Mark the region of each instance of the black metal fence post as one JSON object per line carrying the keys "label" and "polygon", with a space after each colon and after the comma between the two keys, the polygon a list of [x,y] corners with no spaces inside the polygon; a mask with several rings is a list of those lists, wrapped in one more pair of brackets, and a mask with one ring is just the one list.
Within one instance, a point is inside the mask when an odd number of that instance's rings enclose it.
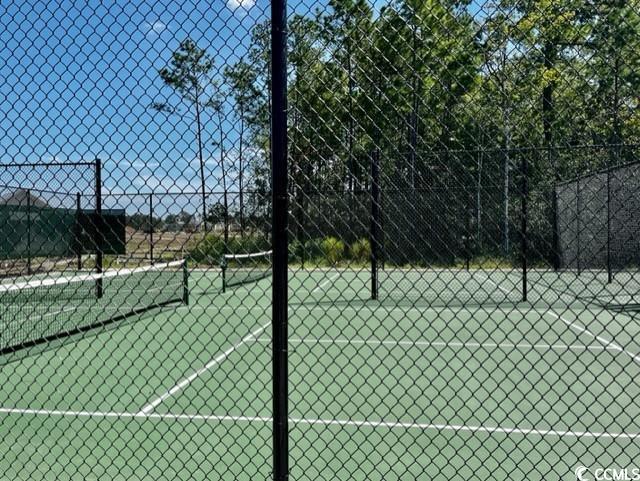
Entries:
{"label": "black metal fence post", "polygon": [[287,0],[271,0],[271,56],[272,70],[271,89],[272,109],[271,136],[273,221],[272,226],[273,258],[272,305],[273,381],[273,475],[275,481],[286,481],[288,477],[288,336],[288,265],[288,238],[287,234],[288,214],[288,199],[287,180],[288,176],[287,157],[288,144],[287,137],[287,61],[286,57],[287,41]]}
{"label": "black metal fence post", "polygon": [[380,216],[379,163],[379,151],[376,149],[371,156],[371,213],[370,236],[371,262],[371,298],[376,301],[379,295],[378,290],[378,267],[379,249],[380,241],[379,237],[380,233]]}
{"label": "black metal fence post", "polygon": [[32,275],[32,236],[31,227],[32,223],[31,208],[31,190],[27,189],[26,192],[26,206],[27,228],[27,275]]}
{"label": "black metal fence post", "polygon": [[528,162],[527,153],[522,153],[521,168],[522,181],[521,188],[521,251],[522,273],[522,299],[525,303],[528,298],[528,266],[527,262],[528,250],[528,194]]}
{"label": "black metal fence post", "polygon": [[[472,253],[472,227],[473,205],[473,189],[466,185],[465,191],[466,195],[465,224],[465,230],[463,246],[465,266],[466,271],[470,271],[470,265]],[[473,187],[473,181],[469,184]]]}
{"label": "black metal fence post", "polygon": [[182,295],[183,299],[182,300],[185,305],[189,305],[189,277],[188,262],[184,259],[182,268],[183,270],[182,275],[183,273],[183,291]]}
{"label": "black metal fence post", "polygon": [[577,213],[576,220],[576,240],[577,244],[576,249],[576,257],[577,271],[580,275],[582,266],[581,259],[582,254],[581,251],[581,235],[582,225],[580,221],[581,219],[581,189],[580,178],[578,178],[576,184],[576,209]]}
{"label": "black metal fence post", "polygon": [[150,263],[154,265],[154,231],[153,208],[153,193],[149,193],[149,215],[148,219],[149,225],[149,249]]}
{"label": "black metal fence post", "polygon": [[[103,272],[102,230],[101,220],[102,214],[102,168],[101,161],[98,157],[95,161],[95,208],[96,214],[95,219],[98,224],[93,226],[93,228],[97,235],[95,237],[94,242],[96,243],[95,248],[95,253],[96,257],[95,264],[95,269],[98,274]],[[103,295],[103,283],[101,278],[98,278],[96,282],[96,296],[100,299]]]}
{"label": "black metal fence post", "polygon": [[559,178],[557,170],[557,166],[555,163],[555,159],[552,153],[552,146],[547,145],[546,149],[548,165],[552,166],[553,170],[552,208],[552,266],[555,272],[560,269],[560,239],[559,232],[558,197],[557,189],[559,181]]}
{"label": "black metal fence post", "polygon": [[78,191],[76,194],[76,235],[75,242],[76,246],[77,268],[78,271],[82,270],[82,255],[81,224],[81,195]]}
{"label": "black metal fence post", "polygon": [[607,278],[607,282],[610,284],[613,280],[613,275],[611,261],[611,183],[610,179],[611,175],[611,167],[608,167],[606,174],[607,203],[606,214],[607,217],[606,222],[606,258]]}

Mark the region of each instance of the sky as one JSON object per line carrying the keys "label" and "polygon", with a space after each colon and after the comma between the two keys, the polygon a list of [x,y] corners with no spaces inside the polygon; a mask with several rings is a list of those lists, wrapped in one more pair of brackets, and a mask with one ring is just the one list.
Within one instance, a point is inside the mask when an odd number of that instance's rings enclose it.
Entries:
{"label": "sky", "polygon": [[[217,70],[240,59],[246,52],[252,27],[268,18],[268,2],[264,0],[219,0],[196,2],[67,1],[3,0],[0,6],[0,165],[15,162],[88,161],[99,157],[103,163],[104,190],[109,192],[194,191],[199,189],[198,163],[195,148],[193,122],[187,117],[162,115],[149,108],[156,101],[179,103],[179,98],[159,79],[158,70],[167,65],[172,53],[184,38],[191,37],[215,59]],[[206,137],[205,150],[208,190],[219,189],[219,149]],[[225,124],[226,147],[231,153],[239,135],[231,104],[227,104]],[[15,169],[3,169],[0,173],[0,184],[7,184],[15,175]],[[54,181],[30,172],[31,180],[38,179],[41,186]],[[208,136],[215,134],[214,126],[209,125]],[[23,186],[29,187],[29,179],[22,179]]]}
{"label": "sky", "polygon": [[[78,0],[1,0],[0,5],[0,166],[15,162],[90,161],[99,157],[103,163],[104,192],[116,196],[125,193],[142,195],[147,192],[198,192],[200,184],[193,122],[186,116],[167,116],[149,109],[152,102],[168,102],[178,106],[179,98],[159,79],[158,70],[168,64],[172,53],[184,38],[190,37],[214,58],[217,72],[241,59],[247,52],[252,28],[270,18],[270,2],[266,0],[188,0],[184,1],[120,0],[116,1]],[[207,191],[222,190],[219,165],[220,151],[210,140],[216,133],[214,124],[206,121],[205,148]],[[233,101],[227,98],[224,124],[225,146],[231,165],[236,155],[240,128],[233,112]],[[51,179],[52,173],[41,174],[32,171],[20,181],[22,187],[45,187],[53,182],[70,191],[87,190],[84,184],[73,185],[73,177],[86,175],[77,171],[64,182]],[[309,14],[317,8],[326,9],[327,0],[289,0],[289,13]],[[16,179],[15,169],[0,169],[0,187]],[[376,11],[385,2],[375,0]]]}

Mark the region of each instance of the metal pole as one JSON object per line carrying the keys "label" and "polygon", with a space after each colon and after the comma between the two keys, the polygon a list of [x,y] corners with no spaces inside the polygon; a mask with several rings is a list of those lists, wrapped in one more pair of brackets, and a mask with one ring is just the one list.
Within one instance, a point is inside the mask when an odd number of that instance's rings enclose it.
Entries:
{"label": "metal pole", "polygon": [[[96,158],[95,163],[95,194],[96,198],[95,203],[95,213],[96,211],[95,221],[96,225],[92,226],[96,234],[94,237],[96,258],[95,267],[97,274],[103,273],[102,229],[103,228],[102,221],[102,177],[101,160]],[[101,298],[103,295],[103,283],[101,278],[98,278],[96,282],[96,294],[97,298]]]}
{"label": "metal pole", "polygon": [[226,278],[227,262],[225,257],[224,254],[221,258],[220,262],[221,274],[222,280],[221,278],[222,285],[221,292],[224,293],[226,292]]}
{"label": "metal pole", "polygon": [[31,255],[32,245],[31,247],[32,242],[31,223],[32,222],[31,215],[31,190],[27,189],[26,194],[27,197],[26,202],[27,211],[26,213],[27,221],[27,274],[30,275],[32,274],[32,253]]}
{"label": "metal pole", "polygon": [[560,268],[560,243],[558,227],[559,218],[558,215],[558,205],[557,192],[558,176],[557,167],[554,163],[551,146],[547,146],[547,161],[548,165],[553,166],[554,172],[554,179],[552,195],[552,240],[553,246],[552,259],[552,263],[554,271],[558,271]]}
{"label": "metal pole", "polygon": [[76,237],[75,241],[77,258],[77,269],[78,271],[82,270],[82,251],[81,228],[81,194],[77,192],[76,197]]}
{"label": "metal pole", "polygon": [[[301,202],[301,215],[300,222],[303,224],[299,228],[299,247],[301,250],[301,268],[303,269],[305,268],[306,252],[305,239],[306,227],[305,223],[306,217],[305,192],[303,192]],[[303,181],[306,182],[306,179]]]}
{"label": "metal pole", "polygon": [[371,214],[370,237],[371,259],[371,298],[376,301],[379,295],[378,290],[379,283],[378,278],[379,239],[380,225],[380,203],[379,180],[379,152],[376,148],[371,157]]}
{"label": "metal pole", "polygon": [[577,253],[577,257],[576,261],[577,265],[577,270],[578,274],[581,274],[581,232],[582,226],[580,221],[581,217],[581,199],[580,178],[578,178],[576,182],[576,204],[577,214],[576,219],[577,239],[576,237],[577,247],[576,249]]}
{"label": "metal pole", "polygon": [[187,305],[189,304],[189,292],[188,281],[189,277],[188,264],[186,260],[184,260],[183,263],[183,299],[182,299],[184,304]]}
{"label": "metal pole", "polygon": [[607,280],[609,284],[613,282],[613,276],[611,262],[611,184],[610,180],[611,172],[611,167],[607,171],[606,185],[607,189],[607,235],[606,248]]}
{"label": "metal pole", "polygon": [[287,179],[288,175],[287,160],[287,61],[286,57],[287,39],[287,0],[271,0],[271,53],[272,75],[271,83],[272,115],[271,151],[272,159],[272,204],[273,212],[272,233],[273,255],[272,310],[273,363],[273,468],[275,481],[286,481],[289,475],[288,452],[288,291],[287,285],[288,239],[287,234],[288,210]]}
{"label": "metal pole", "polygon": [[[471,237],[471,222],[473,214],[473,197],[471,189],[468,186],[466,189],[467,205],[465,211],[465,228],[464,245],[463,245],[465,261],[465,267],[466,271],[470,271],[471,250],[472,246]],[[472,181],[469,185],[473,185]]]}
{"label": "metal pole", "polygon": [[528,161],[526,153],[522,153],[522,166],[521,164],[522,174],[521,201],[521,250],[522,272],[522,300],[526,303],[528,296],[528,284],[527,280],[528,268],[527,264],[528,246],[527,230],[528,224]]}
{"label": "metal pole", "polygon": [[154,233],[153,210],[153,193],[149,193],[149,216],[148,220],[149,224],[149,240],[150,260],[150,264],[154,264]]}

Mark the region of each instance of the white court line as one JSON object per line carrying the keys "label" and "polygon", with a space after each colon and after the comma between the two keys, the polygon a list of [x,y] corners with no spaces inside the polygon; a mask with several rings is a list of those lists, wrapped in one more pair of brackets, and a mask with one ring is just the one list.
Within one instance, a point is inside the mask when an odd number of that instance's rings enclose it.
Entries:
{"label": "white court line", "polygon": [[[579,438],[618,439],[633,440],[640,439],[640,433],[619,433],[546,429],[529,428],[478,426],[394,421],[388,421],[323,419],[289,418],[289,422],[294,425],[329,426],[339,426],[343,427],[397,429],[426,431],[427,430],[498,434],[508,435],[568,437]],[[6,408],[0,407],[0,414],[37,415],[82,418],[103,418],[126,419],[157,420],[208,421],[224,422],[273,423],[273,417],[251,416],[211,415],[192,414],[111,412],[91,411],[56,410],[21,408]]]}
{"label": "white court line", "polygon": [[[290,338],[288,342],[299,344],[316,344],[369,345],[376,346],[425,347],[486,348],[511,349],[531,350],[590,351],[602,351],[610,349],[618,352],[620,350],[603,346],[572,345],[562,344],[541,344],[519,343],[494,343],[460,342],[422,341],[401,341],[354,339],[314,339]],[[270,343],[272,339],[264,338],[257,338],[253,342]]]}
{"label": "white court line", "polygon": [[140,413],[147,414],[164,401],[186,387],[197,378],[221,362],[240,347],[257,336],[269,326],[271,325],[271,320],[269,322],[260,327],[249,334],[213,359],[208,363],[185,378],[180,381],[167,391],[146,405],[141,409]]}
{"label": "white court line", "polygon": [[[610,347],[629,356],[634,362],[640,363],[640,355],[637,355],[627,350],[621,345],[614,341],[615,339],[610,340],[603,337],[592,332],[586,327],[566,319],[562,316],[548,309],[543,313],[549,315],[550,315],[563,322],[569,327],[594,338],[608,348]],[[487,280],[503,291],[502,287],[487,277]]]}
{"label": "white court line", "polygon": [[331,276],[311,291],[312,293],[319,292],[319,291],[324,289],[324,287],[340,276],[341,272],[337,272],[332,276]]}
{"label": "white court line", "polygon": [[619,351],[629,356],[634,362],[640,363],[640,355],[637,355],[627,350],[621,345],[617,343],[613,340],[609,340],[601,336],[597,335],[593,333],[585,327],[570,321],[552,311],[548,311],[547,314],[555,317],[560,320],[566,324],[570,327],[586,334],[594,338],[606,346],[610,346],[614,349]]}
{"label": "white court line", "polygon": [[[340,312],[381,313],[397,312],[406,313],[410,312],[425,313],[432,312],[436,314],[443,312],[455,312],[464,311],[473,313],[481,311],[487,314],[491,314],[498,312],[505,314],[509,314],[515,312],[545,312],[549,309],[537,307],[528,308],[524,307],[507,309],[503,308],[494,308],[488,309],[480,307],[476,310],[466,306],[426,306],[422,307],[414,306],[391,306],[367,304],[357,307],[344,305],[339,307],[334,305],[328,306],[318,305],[317,303],[301,304],[290,298],[288,312],[294,314],[300,311],[335,312]],[[195,301],[189,305],[180,305],[176,304],[175,309],[181,310],[245,312],[263,311],[272,309],[270,305],[249,307],[245,306],[218,306],[208,302],[207,305],[200,305]],[[336,302],[343,302],[339,300]]]}

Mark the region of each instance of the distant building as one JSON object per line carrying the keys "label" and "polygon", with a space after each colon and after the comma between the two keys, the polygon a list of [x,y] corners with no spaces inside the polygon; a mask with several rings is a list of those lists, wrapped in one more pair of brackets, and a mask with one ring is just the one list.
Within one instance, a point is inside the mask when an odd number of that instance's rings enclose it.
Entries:
{"label": "distant building", "polygon": [[[229,224],[229,232],[237,233],[241,231],[241,227],[239,223],[238,223],[233,222]],[[213,228],[214,232],[219,233],[223,233],[225,229],[225,225],[222,221],[218,223],[214,224]]]}
{"label": "distant building", "polygon": [[49,205],[37,196],[33,195],[29,189],[18,188],[12,192],[4,195],[0,199],[0,204],[5,205],[27,206],[28,205],[35,207],[46,207]]}

